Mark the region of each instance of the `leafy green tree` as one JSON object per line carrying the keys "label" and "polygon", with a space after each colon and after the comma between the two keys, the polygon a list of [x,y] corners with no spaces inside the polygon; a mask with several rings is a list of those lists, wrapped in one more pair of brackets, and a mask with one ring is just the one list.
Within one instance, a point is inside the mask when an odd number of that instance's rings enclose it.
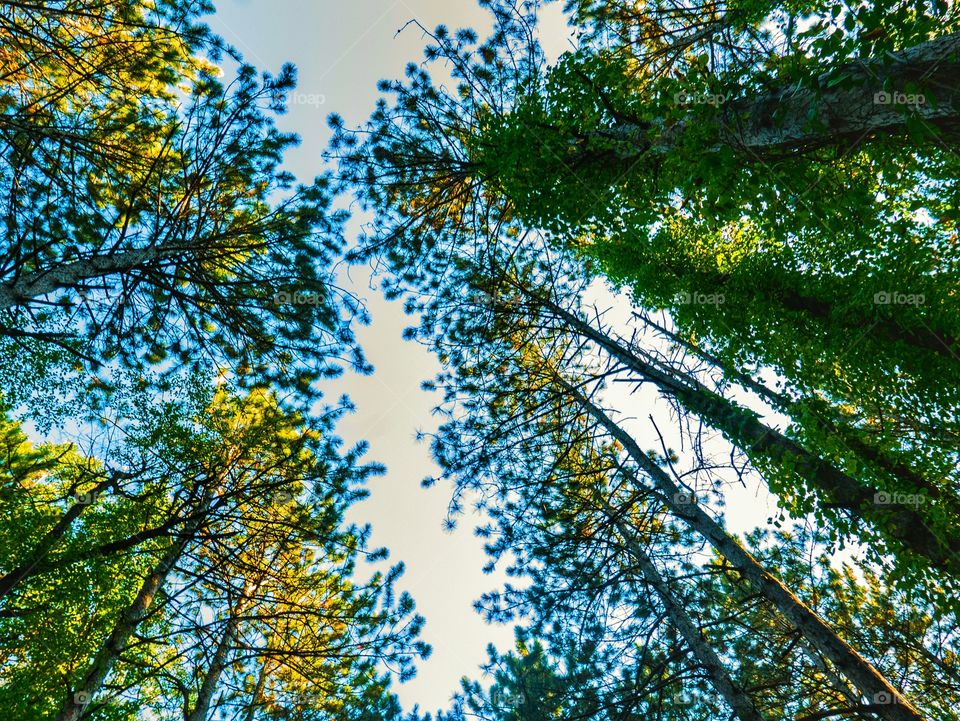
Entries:
{"label": "leafy green tree", "polygon": [[[643,307],[669,310],[685,339],[704,345],[739,373],[772,367],[789,382],[785,393],[799,404],[794,419],[810,445],[824,444],[855,475],[879,456],[908,470],[890,491],[925,495],[935,503],[956,492],[955,398],[942,385],[957,385],[954,230],[949,209],[955,202],[954,138],[958,40],[955,10],[938,4],[920,11],[901,3],[875,3],[850,11],[833,4],[693,8],[674,14],[655,4],[574,3],[594,30],[589,42],[526,87],[537,87],[490,121],[471,145],[480,176],[505,193],[528,222],[578,240],[578,246],[615,282],[630,289]],[[824,423],[852,427],[846,434],[873,449],[868,454],[821,428]],[[542,152],[520,151],[535,142]],[[899,96],[923,99],[898,103]]]}

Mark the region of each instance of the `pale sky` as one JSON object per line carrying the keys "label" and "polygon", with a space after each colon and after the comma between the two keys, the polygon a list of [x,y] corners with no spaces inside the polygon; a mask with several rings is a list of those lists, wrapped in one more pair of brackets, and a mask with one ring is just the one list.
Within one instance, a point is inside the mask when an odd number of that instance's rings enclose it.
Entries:
{"label": "pale sky", "polygon": [[[427,622],[423,638],[433,646],[433,656],[421,665],[416,679],[394,688],[407,709],[418,703],[423,711],[446,708],[463,675],[477,678],[489,642],[505,650],[513,641],[512,627],[489,627],[471,607],[479,595],[500,585],[503,577],[485,576],[479,571],[486,561],[480,541],[471,534],[477,519],[464,516],[457,531],[446,534],[441,527],[451,489],[441,484],[425,491],[419,485],[424,477],[438,473],[425,445],[415,442],[416,430],[433,431],[437,424],[430,412],[438,398],[420,390],[420,381],[433,377],[440,368],[424,348],[401,338],[403,328],[414,323],[397,302],[386,303],[361,269],[354,269],[344,283],[366,301],[374,320],[371,326],[359,328],[359,340],[377,372],[368,377],[349,375],[335,382],[327,395],[349,394],[359,409],[337,429],[348,442],[367,438],[371,445],[370,459],[386,463],[388,474],[371,481],[372,497],[355,508],[354,518],[374,525],[374,544],[389,547],[392,562],[403,561],[408,569],[399,586],[412,594]],[[396,34],[409,20],[417,19],[425,26],[474,27],[483,37],[488,15],[472,0],[220,0],[211,26],[261,70],[277,71],[283,62],[293,62],[299,70],[299,85],[288,114],[281,118],[280,127],[300,134],[303,144],[288,155],[287,167],[303,179],[312,178],[323,170],[322,153],[329,139],[326,118],[333,111],[343,116],[348,127],[357,127],[368,117],[377,99],[376,82],[381,78],[400,78],[407,62],[420,61],[426,40],[415,26]],[[726,514],[729,528],[742,532],[770,514],[775,505],[757,486],[728,494]],[[647,393],[631,396],[622,385],[606,397],[615,408],[637,410],[632,425],[640,436],[650,439],[646,417],[653,404],[665,409]],[[548,58],[555,58],[570,45],[558,2],[548,5],[548,15],[542,19],[541,39]],[[629,317],[629,304],[622,300],[616,304],[624,320]],[[614,302],[608,295],[600,294],[604,307]]]}

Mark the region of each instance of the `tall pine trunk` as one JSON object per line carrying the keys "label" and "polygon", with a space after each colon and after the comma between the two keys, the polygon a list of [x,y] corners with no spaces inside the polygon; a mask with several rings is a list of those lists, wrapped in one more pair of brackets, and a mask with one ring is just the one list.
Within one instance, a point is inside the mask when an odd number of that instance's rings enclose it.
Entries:
{"label": "tall pine trunk", "polygon": [[[90,699],[101,689],[105,680],[136,629],[147,616],[156,594],[161,590],[167,578],[182,554],[188,542],[188,538],[183,538],[168,549],[159,563],[143,582],[135,600],[121,615],[107,639],[95,656],[92,664],[80,687],[80,691],[86,693]],[[72,693],[62,706],[55,721],[77,721],[81,716],[84,706],[77,703]]]}
{"label": "tall pine trunk", "polygon": [[682,503],[683,491],[664,470],[646,455],[633,438],[598,407],[574,388],[560,378],[567,391],[626,451],[629,456],[652,480],[663,495],[663,500],[672,513],[704,538],[746,578],[756,590],[772,603],[801,633],[811,645],[833,664],[862,694],[876,704],[878,715],[887,721],[923,721],[923,716],[872,665],[836,634],[834,630],[772,574],[718,523],[694,503]]}
{"label": "tall pine trunk", "polygon": [[644,579],[660,598],[670,620],[708,675],[714,688],[723,698],[741,721],[764,721],[764,717],[756,707],[748,694],[733,680],[724,664],[679,600],[671,591],[669,585],[635,537],[635,533],[620,519],[608,503],[604,500],[605,509],[618,531],[629,553],[639,568]]}
{"label": "tall pine trunk", "polygon": [[[124,610],[108,637],[95,656],[90,668],[78,690],[91,698],[99,692],[117,660],[140,623],[147,617],[155,596],[163,587],[168,577],[199,529],[205,522],[212,501],[212,491],[207,489],[196,517],[184,529],[144,581],[133,603]],[[62,706],[55,721],[77,721],[82,715],[84,706],[76,702],[72,692]]]}
{"label": "tall pine trunk", "polygon": [[237,630],[241,621],[241,614],[244,607],[244,603],[239,603],[231,611],[215,650],[214,654],[204,675],[195,705],[186,718],[186,721],[206,721],[215,692],[219,685],[222,674],[226,667],[230,652],[235,642]]}
{"label": "tall pine trunk", "polygon": [[689,378],[680,378],[656,367],[571,312],[519,286],[520,291],[535,304],[551,313],[570,331],[594,342],[621,363],[655,385],[661,392],[674,398],[688,411],[694,413],[738,446],[749,452],[763,455],[778,463],[789,462],[798,475],[821,492],[827,504],[847,510],[871,523],[885,535],[916,555],[924,557],[934,567],[960,578],[960,537],[946,540],[935,533],[919,510],[903,504],[878,505],[874,503],[875,494],[884,489],[868,487],[775,429],[761,422],[757,415]]}
{"label": "tall pine trunk", "polygon": [[[718,144],[743,153],[751,160],[792,150],[841,145],[879,134],[902,133],[907,127],[906,116],[887,90],[904,93],[907,87],[918,85],[923,89],[924,101],[916,104],[912,111],[928,128],[937,128],[954,140],[960,131],[960,33],[952,33],[882,57],[857,59],[822,74],[813,81],[814,87],[799,87],[795,84],[773,90],[763,95],[732,100],[723,104],[714,121],[717,125]],[[664,130],[658,124],[623,122],[594,133],[599,138],[617,138],[634,149],[621,155],[627,162],[638,159],[651,152],[667,153],[675,150],[686,132],[706,122],[699,117],[691,121],[683,120]],[[844,83],[835,83],[837,77],[845,77]]]}

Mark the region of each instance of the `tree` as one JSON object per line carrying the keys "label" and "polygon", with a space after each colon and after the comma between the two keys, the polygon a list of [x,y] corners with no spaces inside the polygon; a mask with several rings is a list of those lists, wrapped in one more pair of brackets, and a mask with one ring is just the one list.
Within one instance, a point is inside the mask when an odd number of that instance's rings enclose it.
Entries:
{"label": "tree", "polygon": [[[358,304],[332,280],[345,214],[333,211],[329,176],[300,185],[282,165],[284,152],[298,141],[274,125],[296,80],[293,66],[260,75],[200,21],[213,6],[191,0],[58,0],[31,4],[0,2],[0,179],[3,221],[0,242],[0,428],[8,450],[0,481],[7,528],[0,539],[0,664],[5,679],[0,704],[12,718],[206,719],[230,715],[247,719],[402,718],[389,683],[409,677],[430,648],[417,639],[422,622],[410,597],[394,590],[402,565],[363,573],[357,560],[382,561],[387,550],[369,548],[370,529],[344,520],[367,478],[383,469],[364,462],[365,444],[344,450],[332,427],[350,404],[320,405],[316,379],[338,375],[346,362],[368,371],[349,324],[363,317]],[[21,419],[60,442],[31,445],[19,428]]]}
{"label": "tree", "polygon": [[[592,457],[591,444],[613,448],[604,457],[620,481],[603,485],[602,476],[571,473],[587,496],[625,487],[648,498],[724,558],[778,615],[855,695],[805,698],[811,713],[837,714],[836,702],[876,701],[869,710],[887,718],[921,718],[922,712],[896,686],[702,508],[687,501],[685,485],[643,451],[631,432],[595,399],[604,380],[612,376],[630,382],[648,382],[676,402],[685,424],[687,413],[721,431],[760,468],[791,510],[811,511],[809,483],[828,495],[815,507],[841,536],[865,532],[860,519],[867,520],[891,543],[886,547],[901,572],[912,572],[912,587],[918,589],[922,555],[950,563],[950,548],[935,553],[898,533],[895,513],[880,519],[861,499],[869,488],[818,450],[778,432],[682,367],[672,367],[646,348],[608,334],[600,319],[589,324],[576,308],[591,275],[549,235],[542,243],[532,221],[477,160],[476,149],[504,106],[525,100],[504,100],[500,93],[537,82],[538,58],[528,39],[529,24],[522,14],[503,11],[492,40],[474,52],[473,35],[465,31],[453,36],[438,28],[426,56],[450,62],[460,97],[455,98],[433,83],[425,68],[410,67],[408,83],[383,84],[398,96],[395,107],[381,101],[363,144],[336,119],[334,152],[340,154],[346,176],[377,215],[378,233],[360,253],[385,258],[395,274],[387,293],[411,292],[407,308],[424,313],[420,327],[409,334],[427,340],[450,370],[439,378],[450,419],[434,444],[438,462],[459,489],[451,507],[456,511],[467,488],[487,495],[494,517],[515,519],[541,510],[555,488],[570,488],[556,471]],[[665,592],[659,598],[672,609],[675,628],[684,627],[699,664],[726,702],[747,715],[753,701],[732,678],[735,659],[711,656],[709,644],[699,648],[692,623],[676,611],[683,606]],[[572,507],[580,533],[595,534],[592,518],[605,503],[595,500],[592,508]],[[668,592],[670,583],[657,583],[656,566],[633,562],[634,579]],[[522,555],[514,527],[504,523],[495,551]],[[931,527],[935,512],[914,525],[934,545],[946,544],[945,527]],[[580,554],[571,573],[609,584],[615,566],[587,572]],[[535,579],[552,574],[565,557],[544,553],[536,558]],[[630,537],[630,527],[613,525],[621,534],[616,557],[644,558],[622,536]],[[524,594],[508,594],[493,616],[507,619]],[[607,500],[614,514],[629,513],[636,501],[631,494],[624,505]],[[541,586],[535,587],[538,609],[556,598]],[[526,158],[519,142],[512,157],[498,157],[507,167]],[[927,589],[943,603],[940,578]],[[556,518],[542,522],[556,539]]]}
{"label": "tree", "polygon": [[[955,483],[954,427],[930,421],[955,409],[958,400],[938,388],[956,379],[953,228],[944,211],[953,197],[951,135],[918,108],[926,102],[884,104],[873,96],[913,94],[951,115],[957,44],[954,12],[938,6],[928,15],[912,15],[901,3],[876,3],[853,12],[835,6],[695,8],[672,16],[656,7],[632,11],[620,3],[592,3],[586,12],[602,26],[619,28],[610,44],[599,38],[529,83],[533,90],[491,120],[470,144],[477,174],[506,194],[526,221],[578,239],[583,252],[648,308],[669,310],[684,338],[711,351],[739,373],[771,367],[789,382],[785,393],[806,403],[809,417],[795,418],[811,444],[824,440],[816,425],[821,418],[838,418],[928,484],[947,492]],[[527,148],[536,141],[543,152],[518,156],[508,148]],[[801,21],[811,27],[787,39],[788,29]],[[851,469],[867,460],[852,452]],[[903,27],[889,30],[898,15]]]}
{"label": "tree", "polygon": [[[887,678],[801,594],[802,582],[790,586],[722,526],[705,501],[690,503],[698,477],[720,488],[716,468],[699,464],[683,473],[665,446],[662,454],[642,451],[623,422],[616,422],[601,407],[600,382],[619,376],[618,367],[577,335],[569,322],[551,322],[548,304],[519,298],[545,296],[550,290],[542,288],[500,296],[494,308],[462,307],[447,289],[437,293],[419,330],[450,366],[437,383],[450,416],[433,443],[436,459],[457,488],[453,509],[459,509],[459,498],[475,492],[494,522],[483,530],[494,558],[516,558],[509,572],[529,577],[532,585],[489,597],[487,607],[492,620],[507,620],[524,611],[534,616],[533,635],[552,627],[579,637],[582,643],[651,637],[634,628],[651,615],[650,604],[633,600],[636,586],[647,587],[661,609],[654,618],[670,622],[699,670],[731,708],[738,695],[771,718],[830,715],[863,711],[889,718],[922,718],[926,712],[910,704],[923,702],[911,683],[900,685],[897,671]],[[769,673],[743,677],[736,667],[767,658],[771,648],[763,638],[744,641],[750,650],[738,656],[725,649],[723,632],[702,620],[698,626],[684,609],[708,610],[699,592],[686,596],[649,558],[656,557],[670,568],[679,554],[704,542],[713,547],[723,568],[737,579],[739,595],[757,599],[801,653],[808,657],[802,668],[813,692],[798,697],[795,675],[768,689]],[[515,249],[514,261],[532,276],[537,269],[567,292],[572,284],[557,277],[564,265],[545,249]],[[739,604],[720,622],[734,635],[745,626]],[[685,579],[697,578],[695,567],[683,566]],[[650,704],[651,683],[639,700]],[[778,670],[783,659],[773,658],[769,663]],[[882,658],[886,650],[874,648],[875,658]],[[710,653],[711,642],[726,650]]]}
{"label": "tree", "polygon": [[[490,648],[490,660],[483,670],[494,679],[486,692],[479,681],[465,681],[450,718],[475,718],[493,721],[532,717],[529,704],[549,694],[552,702],[546,709],[562,708],[563,716],[598,721],[625,721],[632,718],[713,718],[709,691],[688,682],[676,694],[658,694],[628,654],[591,654],[573,619],[568,619],[562,631],[549,632],[550,642],[529,641],[530,631],[518,630],[517,650],[503,655]],[[888,675],[918,689],[917,697],[930,699],[925,710],[929,718],[956,719],[955,700],[958,689],[949,667],[952,652],[940,645],[954,633],[929,618],[915,626],[926,611],[881,590],[869,567],[836,566],[822,553],[815,534],[799,526],[794,532],[779,532],[773,537],[755,533],[747,542],[767,561],[775,565],[784,578],[789,578],[807,599],[839,603],[843,614],[858,618],[866,635],[856,632],[861,650],[888,667]],[[719,559],[708,565],[686,569],[683,577],[696,580],[695,595],[689,604],[700,610],[705,636],[724,639],[727,654],[740,659],[740,672],[746,688],[775,717],[828,718],[832,715],[872,716],[879,704],[865,703],[799,642],[794,631],[779,623],[766,605],[745,594],[742,580]],[[925,652],[913,656],[891,639],[902,633],[912,634],[922,626]],[[647,660],[659,658],[651,638],[644,646]],[[821,701],[826,711],[805,714],[813,698]],[[879,635],[869,640],[871,630]]]}
{"label": "tree", "polygon": [[[5,227],[0,254],[0,307],[4,311],[3,334],[15,339],[35,338],[66,348],[94,369],[116,357],[127,365],[159,364],[169,358],[174,364],[233,365],[245,377],[307,390],[318,375],[337,373],[336,356],[346,348],[358,367],[366,367],[352,341],[347,319],[358,310],[336,290],[328,271],[340,248],[340,215],[329,211],[328,178],[301,186],[281,167],[282,155],[297,139],[278,131],[273,122],[296,78],[292,66],[262,77],[200,24],[197,16],[210,9],[206,3],[106,1],[99,3],[58,2],[44,8],[4,3],[0,25],[10,69],[0,84],[4,112],[0,125]],[[235,81],[225,85],[217,77],[224,52],[239,65]]]}
{"label": "tree", "polygon": [[[472,246],[477,288],[500,287],[499,269],[488,262],[493,246],[505,247],[532,228],[580,258],[584,275],[601,274],[628,285],[643,308],[670,310],[677,324],[674,336],[732,384],[745,384],[789,418],[784,433],[717,395],[687,372],[653,363],[617,341],[606,349],[745,451],[790,513],[816,512],[843,536],[851,533],[869,546],[881,540],[904,573],[918,580],[931,567],[956,580],[956,446],[950,426],[958,400],[942,390],[960,367],[945,347],[922,340],[921,325],[946,342],[953,336],[950,222],[933,224],[950,197],[952,159],[934,140],[873,139],[845,167],[828,167],[824,147],[799,148],[782,157],[744,158],[715,138],[717,107],[676,103],[675,93],[700,93],[722,82],[753,92],[776,44],[755,28],[792,10],[743,7],[709,25],[710,7],[678,12],[671,33],[706,26],[703,36],[677,54],[659,47],[641,6],[623,6],[622,30],[637,41],[616,45],[617,33],[590,32],[582,48],[547,68],[533,37],[534,8],[492,2],[496,31],[479,45],[473,32],[435,31],[426,59],[447,63],[455,91],[429,75],[436,63],[408,68],[408,80],[383,83],[385,98],[362,133],[351,133],[336,118],[333,151],[362,199],[378,213],[378,236],[367,240],[366,253],[386,257],[397,277],[390,294],[409,286],[435,293],[452,257]],[[850,28],[827,36],[827,21],[805,30],[781,76],[796,82],[820,75],[839,52],[831,83],[856,53],[889,41],[840,42]],[[927,296],[938,301],[886,317],[872,298],[884,288],[907,288],[907,278],[930,279]],[[676,133],[678,144],[636,157],[624,125],[643,121],[657,134]],[[941,25],[939,8],[904,31],[918,48],[935,28],[951,38],[952,10]],[[790,179],[809,178],[813,196],[795,199],[763,174],[772,163]],[[713,56],[692,54],[696,42],[708,47],[714,30],[734,39],[718,43]],[[761,371],[781,373],[784,386],[773,390],[758,379]],[[908,221],[895,204],[908,195],[914,214]],[[825,309],[820,301],[853,298],[844,309]],[[879,6],[861,13],[864,22],[878,22]],[[851,329],[865,320],[864,331],[851,349]],[[807,205],[831,210],[827,225]],[[590,336],[574,313],[566,321]],[[939,264],[937,273],[926,272],[930,257]],[[917,243],[898,241],[906,231]],[[803,7],[804,14],[830,10]]]}
{"label": "tree", "polygon": [[[412,673],[412,660],[430,649],[416,639],[421,623],[408,596],[391,592],[401,567],[359,579],[354,563],[362,555],[376,559],[384,553],[365,548],[369,530],[346,524],[342,518],[349,505],[364,495],[360,484],[379,467],[361,464],[362,446],[343,453],[330,428],[341,412],[331,408],[323,424],[307,424],[263,392],[240,397],[223,387],[200,409],[184,398],[160,406],[147,383],[119,413],[125,424],[124,443],[115,443],[108,458],[142,472],[84,499],[88,508],[65,523],[54,518],[24,528],[34,538],[50,539],[49,526],[63,530],[41,557],[36,543],[22,544],[33,563],[4,599],[2,632],[7,679],[5,707],[18,717],[54,714],[66,721],[105,709],[135,717],[141,707],[132,699],[153,699],[158,716],[172,712],[170,681],[186,673],[188,659],[209,655],[215,662],[202,666],[208,678],[199,695],[185,700],[195,718],[206,718],[214,706],[241,702],[213,696],[226,677],[242,679],[252,664],[273,663],[265,690],[276,704],[302,693],[313,693],[308,709],[341,708],[347,713],[382,696],[389,700],[388,681],[377,664],[389,661],[401,676]],[[57,494],[56,476],[68,482],[71,474],[58,470],[54,478],[34,479],[37,453],[19,443],[21,479],[13,509],[42,509]],[[229,597],[226,620],[207,627],[196,615],[202,607],[215,608]],[[155,480],[145,471],[160,459],[164,469]]]}

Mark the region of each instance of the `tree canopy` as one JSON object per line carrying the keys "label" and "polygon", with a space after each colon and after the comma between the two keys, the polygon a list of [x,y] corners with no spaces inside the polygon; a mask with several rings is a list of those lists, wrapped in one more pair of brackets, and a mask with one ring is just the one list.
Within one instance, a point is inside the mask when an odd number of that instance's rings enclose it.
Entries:
{"label": "tree canopy", "polygon": [[[957,214],[960,126],[960,31],[956,6],[946,0],[782,3],[568,0],[562,5],[576,37],[569,50],[547,60],[537,19],[550,0],[477,0],[493,20],[491,33],[424,27],[424,60],[379,85],[380,99],[363,128],[332,115],[328,163],[313,180],[297,179],[284,164],[299,138],[278,128],[297,70],[259,71],[207,27],[206,0],[0,2],[0,692],[4,718],[67,721],[331,721],[483,721],[960,720],[960,396]],[[368,442],[345,445],[336,428],[353,403],[323,394],[346,368],[371,372],[353,333],[367,318],[361,300],[337,284],[342,260],[375,266],[387,298],[400,299],[414,320],[405,337],[433,351],[442,369],[423,389],[436,394],[437,425],[421,432],[440,471],[423,482],[448,484],[450,529],[473,507],[489,564],[509,579],[475,603],[487,622],[515,625],[513,649],[488,648],[488,661],[435,716],[401,708],[392,683],[410,679],[431,648],[420,637],[424,621],[399,583],[403,570],[351,514],[385,466],[367,460]],[[347,238],[342,199],[354,197],[370,222],[359,239]]]}
{"label": "tree canopy", "polygon": [[334,425],[352,406],[347,397],[324,401],[318,381],[349,368],[370,371],[353,337],[353,324],[365,321],[361,307],[334,281],[334,264],[342,252],[344,215],[333,210],[329,176],[300,183],[282,164],[298,138],[275,127],[297,75],[291,65],[274,74],[259,73],[202,22],[212,4],[178,0],[57,1],[0,4],[0,426],[5,452],[0,473],[0,677],[0,710],[9,719],[185,719],[399,719],[404,716],[390,683],[409,678],[431,649],[419,638],[422,622],[409,595],[396,588],[403,564],[385,565],[387,549],[371,547],[370,527],[347,520],[348,513],[383,467],[365,460],[366,443],[345,447]]}
{"label": "tree canopy", "polygon": [[[949,690],[950,679],[909,680],[841,619],[843,614],[819,596],[864,595],[832,582],[807,598],[804,583],[756,544],[726,531],[721,508],[732,484],[756,477],[780,505],[778,519],[818,528],[813,544],[834,551],[849,547],[884,593],[899,594],[904,612],[927,608],[936,620],[955,619],[960,564],[955,391],[957,386],[955,208],[957,40],[955,7],[942,3],[801,4],[569,2],[577,46],[548,64],[537,41],[537,3],[490,2],[494,31],[483,41],[471,29],[430,31],[424,62],[380,86],[384,96],[365,127],[350,130],[336,115],[331,120],[342,177],[377,218],[356,257],[383,259],[393,273],[387,294],[402,297],[423,319],[409,334],[432,346],[448,370],[435,381],[449,420],[433,443],[438,462],[455,485],[454,513],[470,491],[484,495],[494,559],[518,556],[516,572],[533,578],[531,589],[510,589],[491,606],[493,618],[508,619],[530,608],[532,638],[550,639],[554,678],[584,670],[568,666],[564,628],[587,646],[589,619],[608,618],[617,631],[642,614],[622,596],[599,600],[629,579],[655,597],[686,658],[713,690],[711,714],[732,713],[739,719],[852,715],[894,718],[951,717],[951,709],[929,707],[922,684]],[[676,564],[684,546],[711,552],[792,637],[815,682],[793,697],[750,683],[751,664],[786,670],[793,662],[766,644],[734,656],[730,639],[685,609],[706,612],[706,595],[687,602]],[[673,413],[668,430],[661,415],[645,430],[633,418],[659,396]],[[479,702],[468,683],[462,709],[506,719],[493,696]],[[565,713],[604,719],[602,705],[576,694]],[[598,528],[606,528],[606,555],[591,545]],[[614,669],[629,656],[619,649],[601,667]],[[826,576],[853,578],[859,573],[836,565]],[[573,603],[572,588],[586,588],[583,608]],[[614,382],[635,388],[636,400],[614,390]],[[643,697],[646,716],[656,696],[648,686]]]}

